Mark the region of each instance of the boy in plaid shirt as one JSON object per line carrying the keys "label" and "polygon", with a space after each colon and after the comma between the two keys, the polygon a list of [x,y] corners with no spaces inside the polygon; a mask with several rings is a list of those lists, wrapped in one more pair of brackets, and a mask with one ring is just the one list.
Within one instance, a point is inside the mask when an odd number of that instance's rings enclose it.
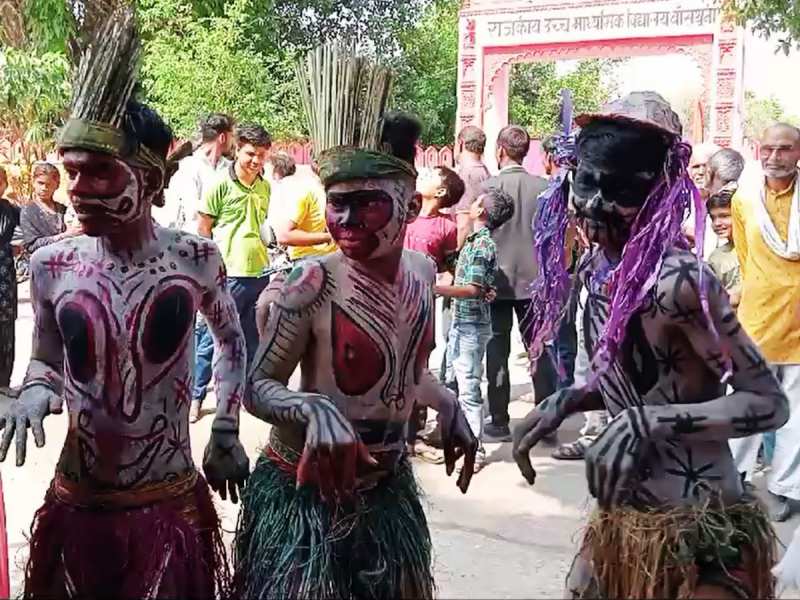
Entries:
{"label": "boy in plaid shirt", "polygon": [[[477,198],[470,207],[470,214],[473,224],[473,233],[468,236],[458,258],[454,279],[443,273],[434,289],[436,294],[453,298],[453,319],[448,337],[447,352],[447,381],[455,379],[458,385],[459,401],[475,436],[480,442],[483,430],[483,403],[480,386],[483,374],[483,358],[492,333],[489,301],[496,271],[496,248],[491,236],[492,231],[510,219],[514,210],[514,201],[506,192],[493,188]],[[486,463],[485,451],[481,443],[475,465],[475,472],[479,471]]]}

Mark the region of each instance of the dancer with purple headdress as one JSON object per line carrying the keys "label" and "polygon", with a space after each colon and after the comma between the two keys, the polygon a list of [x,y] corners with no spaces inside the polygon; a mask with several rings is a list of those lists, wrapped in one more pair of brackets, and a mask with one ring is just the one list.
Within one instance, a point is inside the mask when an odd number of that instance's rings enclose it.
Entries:
{"label": "dancer with purple headdress", "polygon": [[[761,506],[746,494],[731,457],[727,440],[779,428],[789,417],[786,398],[756,346],[743,331],[718,281],[686,244],[680,226],[693,201],[698,219],[705,218],[701,199],[686,170],[691,148],[681,141],[681,122],[665,100],[653,92],[638,92],[608,105],[599,113],[579,116],[575,121],[582,128],[572,148],[566,135],[560,139],[559,163],[565,172],[542,198],[536,222],[536,243],[541,271],[533,293],[533,306],[542,307],[533,317],[531,346],[535,351],[552,337],[568,293],[563,247],[568,194],[592,246],[579,267],[579,276],[590,294],[584,311],[584,343],[593,363],[588,385],[564,389],[537,406],[514,431],[514,456],[525,479],[533,485],[536,474],[529,459],[529,450],[573,413],[606,408],[614,419],[586,452],[587,486],[600,505],[589,523],[566,584],[572,598],[765,598],[773,596],[771,569],[775,555],[775,536]],[[725,395],[726,382],[734,391]]]}

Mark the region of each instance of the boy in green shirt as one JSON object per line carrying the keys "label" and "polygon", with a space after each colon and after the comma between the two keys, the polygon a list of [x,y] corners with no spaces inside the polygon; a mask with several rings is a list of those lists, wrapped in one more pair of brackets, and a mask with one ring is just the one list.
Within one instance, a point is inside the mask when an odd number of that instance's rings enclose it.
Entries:
{"label": "boy in green shirt", "polygon": [[[227,174],[206,196],[198,210],[198,231],[200,235],[214,238],[221,252],[227,273],[220,273],[219,282],[225,281],[234,299],[246,342],[246,353],[248,369],[258,345],[258,336],[255,319],[255,303],[268,280],[259,276],[269,263],[266,248],[260,237],[260,227],[266,218],[270,196],[270,185],[262,176],[272,142],[269,133],[260,125],[244,124],[236,128],[237,148],[235,161]],[[195,371],[195,385],[192,418],[197,419],[207,383],[210,379],[212,354],[199,351],[206,346],[207,328],[196,337],[198,349]]]}

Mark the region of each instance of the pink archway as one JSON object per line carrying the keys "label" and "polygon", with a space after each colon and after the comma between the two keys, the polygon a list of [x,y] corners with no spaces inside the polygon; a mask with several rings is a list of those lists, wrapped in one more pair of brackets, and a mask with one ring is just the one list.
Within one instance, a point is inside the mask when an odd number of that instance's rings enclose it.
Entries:
{"label": "pink archway", "polygon": [[732,23],[724,19],[718,5],[710,0],[560,0],[464,0],[461,11],[458,91],[459,99],[457,129],[472,123],[481,127],[487,132],[489,156],[494,150],[494,142],[500,129],[508,123],[508,96],[512,64],[531,61],[652,55],[680,53],[690,56],[698,66],[704,83],[699,113],[709,115],[710,139],[721,146],[740,146],[742,142],[742,104],[743,31]]}

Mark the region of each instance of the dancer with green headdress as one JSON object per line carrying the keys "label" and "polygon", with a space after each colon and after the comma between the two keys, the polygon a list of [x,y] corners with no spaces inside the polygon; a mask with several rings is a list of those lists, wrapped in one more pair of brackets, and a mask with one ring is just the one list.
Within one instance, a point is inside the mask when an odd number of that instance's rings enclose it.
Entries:
{"label": "dancer with green headdress", "polygon": [[[273,424],[270,440],[247,485],[235,545],[235,591],[246,598],[432,598],[433,590],[430,538],[415,479],[405,454],[405,430],[415,401],[438,410],[450,474],[459,455],[466,457],[457,485],[466,493],[471,478],[477,443],[456,401],[427,371],[427,360],[433,345],[433,262],[422,254],[402,250],[406,223],[416,216],[414,152],[420,125],[403,115],[383,116],[392,76],[385,70],[339,48],[326,46],[312,53],[299,70],[310,127],[327,196],[326,224],[341,251],[300,265],[264,292],[272,304],[244,404],[253,415]],[[303,373],[299,392],[288,389],[287,381],[299,363]]]}
{"label": "dancer with green headdress", "polygon": [[[230,576],[219,519],[208,487],[235,500],[249,473],[249,462],[238,437],[239,409],[245,381],[244,338],[235,315],[235,305],[226,288],[223,263],[214,242],[154,225],[150,207],[160,201],[171,169],[167,158],[172,132],[157,114],[133,98],[140,45],[132,11],[124,6],[112,13],[83,53],[74,86],[71,114],[57,142],[69,180],[68,191],[84,235],[61,240],[36,251],[31,258],[31,294],[35,317],[31,359],[20,394],[1,419],[0,461],[4,459],[15,434],[18,466],[24,463],[28,427],[38,448],[45,443],[43,420],[68,408],[68,429],[54,478],[32,524],[24,591],[25,598],[215,598],[227,594]],[[193,320],[198,310],[207,320],[215,342],[218,405],[200,474],[192,458],[189,434],[189,408],[191,399]]]}

